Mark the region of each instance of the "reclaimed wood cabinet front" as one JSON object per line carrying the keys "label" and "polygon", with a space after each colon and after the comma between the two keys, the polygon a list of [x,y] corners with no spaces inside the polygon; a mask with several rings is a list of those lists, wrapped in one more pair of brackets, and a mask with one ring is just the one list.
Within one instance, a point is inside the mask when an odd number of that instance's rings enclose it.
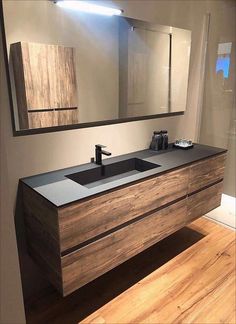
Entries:
{"label": "reclaimed wood cabinet front", "polygon": [[87,199],[85,201],[73,203],[68,206],[60,208],[58,212],[60,239],[60,246],[62,252],[114,228],[144,214],[182,197],[186,196],[188,189],[188,184],[189,172],[188,168],[177,170],[139,182],[98,196],[98,197]]}
{"label": "reclaimed wood cabinet front", "polygon": [[23,191],[26,231],[28,237],[29,253],[40,266],[45,274],[58,290],[65,296],[137,254],[201,216],[220,205],[225,157],[225,153],[190,165],[125,186],[112,191],[58,208],[49,202],[24,184]]}

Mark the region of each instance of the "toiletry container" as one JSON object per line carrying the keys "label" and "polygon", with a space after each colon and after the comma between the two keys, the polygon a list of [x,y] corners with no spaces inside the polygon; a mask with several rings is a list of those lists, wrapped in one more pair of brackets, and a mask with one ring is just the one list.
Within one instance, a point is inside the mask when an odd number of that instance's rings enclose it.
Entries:
{"label": "toiletry container", "polygon": [[162,149],[163,144],[162,141],[162,135],[160,131],[154,131],[152,138],[152,140],[150,145],[150,149],[157,151]]}
{"label": "toiletry container", "polygon": [[168,149],[168,132],[167,130],[163,130],[161,131],[162,137],[162,149]]}

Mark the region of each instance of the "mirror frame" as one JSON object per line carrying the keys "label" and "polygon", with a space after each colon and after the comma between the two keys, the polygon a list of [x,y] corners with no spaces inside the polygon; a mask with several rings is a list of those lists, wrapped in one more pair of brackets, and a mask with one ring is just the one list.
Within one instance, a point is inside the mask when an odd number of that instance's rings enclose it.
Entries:
{"label": "mirror frame", "polygon": [[15,126],[15,119],[13,105],[12,92],[10,78],[10,74],[8,58],[6,37],[4,19],[3,4],[3,0],[0,0],[0,21],[1,19],[0,25],[2,36],[2,42],[4,58],[5,71],[6,75],[8,92],[10,108],[11,112],[11,121],[13,132],[13,136],[22,136],[29,135],[46,133],[62,131],[93,127],[116,124],[145,120],[161,118],[170,117],[181,115],[184,115],[184,111],[175,112],[171,112],[160,114],[141,116],[136,117],[120,118],[109,120],[98,121],[92,122],[82,123],[67,125],[49,127],[21,130],[17,130]]}

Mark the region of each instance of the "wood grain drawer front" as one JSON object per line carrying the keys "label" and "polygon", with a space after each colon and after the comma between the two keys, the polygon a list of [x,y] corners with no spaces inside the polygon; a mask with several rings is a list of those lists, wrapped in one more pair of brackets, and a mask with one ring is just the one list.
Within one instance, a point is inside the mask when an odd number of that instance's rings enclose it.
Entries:
{"label": "wood grain drawer front", "polygon": [[209,185],[221,179],[223,179],[224,175],[224,170],[226,157],[226,153],[218,156],[210,158],[200,162],[193,164],[190,168],[189,188],[188,192],[190,193],[196,191]]}
{"label": "wood grain drawer front", "polygon": [[184,226],[191,221],[191,215],[187,216],[187,207],[186,198],[174,204],[160,210],[112,233],[63,257],[62,258],[62,265],[63,287],[64,295],[66,295],[115,267],[164,238]]}
{"label": "wood grain drawer front", "polygon": [[62,252],[94,237],[126,222],[177,199],[187,195],[188,181],[189,176],[188,171],[188,167],[178,170],[125,187],[82,202],[75,203],[59,209],[59,226]]}
{"label": "wood grain drawer front", "polygon": [[194,194],[187,198],[188,214],[191,219],[194,219],[204,215],[205,214],[213,209],[217,208],[221,203],[221,197],[223,189],[223,181],[220,182],[214,185],[195,194]]}

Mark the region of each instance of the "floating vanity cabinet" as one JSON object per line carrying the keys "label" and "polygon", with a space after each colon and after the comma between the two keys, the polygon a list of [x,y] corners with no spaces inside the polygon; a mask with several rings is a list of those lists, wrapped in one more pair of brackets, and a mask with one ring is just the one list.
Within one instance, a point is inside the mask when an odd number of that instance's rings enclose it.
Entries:
{"label": "floating vanity cabinet", "polygon": [[15,87],[20,127],[21,129],[46,127],[78,123],[77,95],[76,76],[74,62],[74,49],[69,47],[54,45],[24,42],[11,44],[11,58],[13,69]]}
{"label": "floating vanity cabinet", "polygon": [[223,189],[223,183],[222,181],[218,183],[198,192],[191,195],[187,198],[188,212],[188,217],[193,220],[194,219],[199,217],[200,216],[205,214],[211,210],[219,206],[221,201],[221,196]]}
{"label": "floating vanity cabinet", "polygon": [[106,191],[90,197],[57,207],[23,182],[23,189],[24,211],[28,245],[30,254],[56,288],[65,296],[137,254],[201,216],[220,205],[226,153],[222,153],[202,160],[198,162],[189,163],[176,169],[153,175],[147,178]]}

